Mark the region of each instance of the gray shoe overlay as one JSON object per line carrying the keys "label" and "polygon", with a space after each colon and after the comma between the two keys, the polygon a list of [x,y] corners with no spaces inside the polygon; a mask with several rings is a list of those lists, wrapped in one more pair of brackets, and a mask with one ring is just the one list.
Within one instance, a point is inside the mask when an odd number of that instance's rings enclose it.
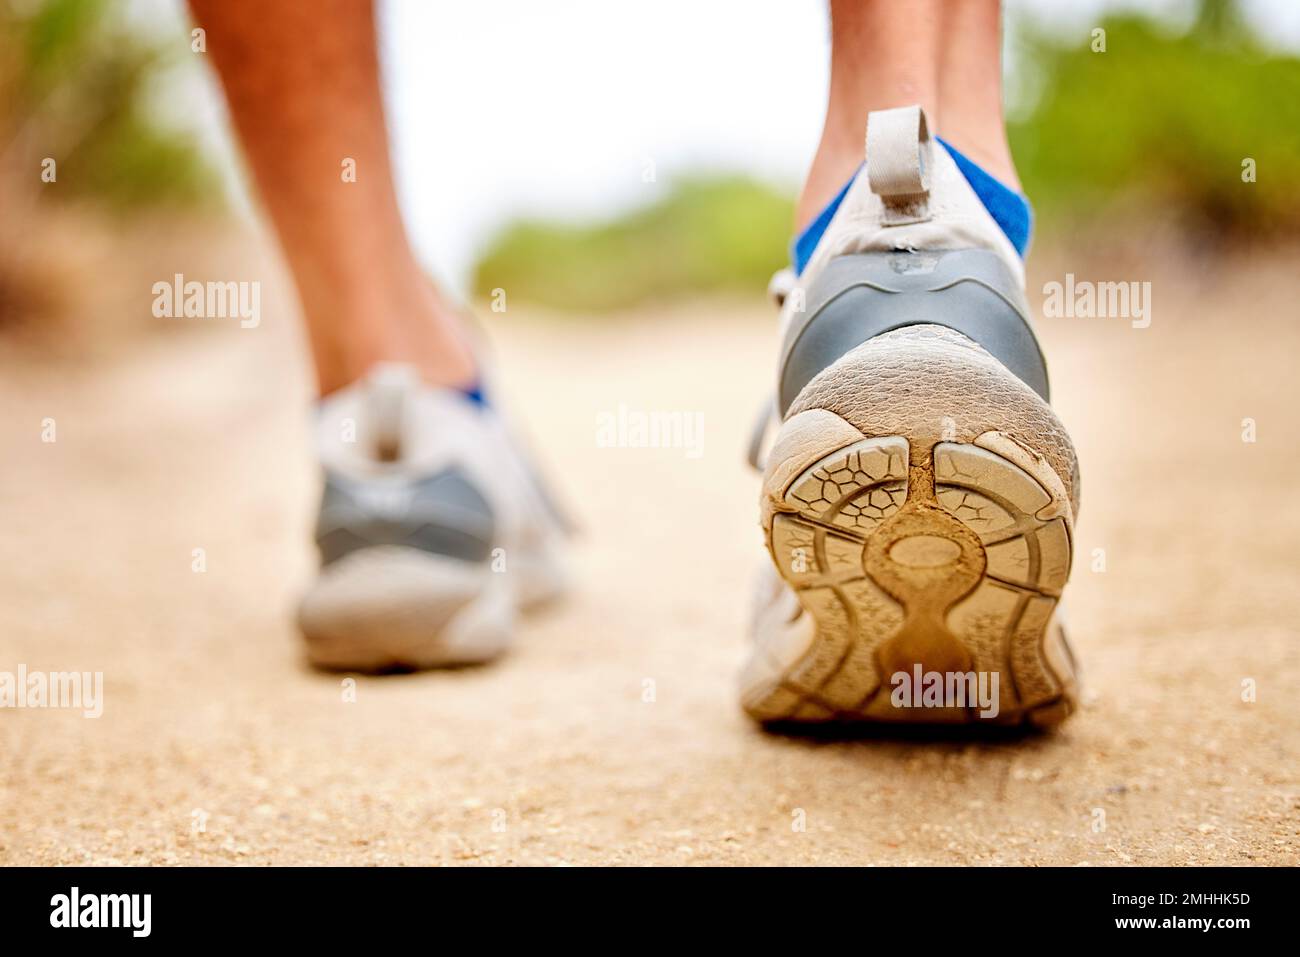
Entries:
{"label": "gray shoe overlay", "polygon": [[381,545],[398,545],[471,562],[484,562],[490,557],[496,529],[492,509],[484,496],[458,468],[449,468],[435,474],[417,479],[400,476],[358,479],[327,470],[316,536],[323,567],[360,549]]}
{"label": "gray shoe overlay", "polygon": [[1045,361],[1026,317],[1028,310],[1018,284],[994,252],[981,249],[846,254],[831,261],[808,290],[804,310],[789,327],[783,347],[778,402],[781,416],[793,403],[801,390],[820,372],[859,345],[876,336],[907,326],[929,324],[946,326],[974,340],[1047,401],[1050,392]]}

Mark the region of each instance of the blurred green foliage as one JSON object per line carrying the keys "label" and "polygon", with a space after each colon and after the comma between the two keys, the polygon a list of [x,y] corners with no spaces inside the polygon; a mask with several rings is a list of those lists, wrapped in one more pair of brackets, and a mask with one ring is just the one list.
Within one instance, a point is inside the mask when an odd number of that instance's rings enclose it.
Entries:
{"label": "blurred green foliage", "polygon": [[111,0],[0,0],[0,152],[8,163],[22,167],[24,180],[38,183],[34,171],[42,158],[53,157],[58,165],[59,195],[95,198],[112,206],[131,207],[152,203],[194,203],[218,199],[221,194],[215,172],[189,134],[162,123],[150,95],[170,70],[191,56],[188,37],[169,33],[153,39],[128,19],[129,5]]}
{"label": "blurred green foliage", "polygon": [[[1038,229],[1045,239],[1090,222],[1121,222],[1129,233],[1154,214],[1177,221],[1189,240],[1221,242],[1300,231],[1300,58],[1269,50],[1241,24],[1233,0],[1202,0],[1189,30],[1141,14],[1112,15],[1097,25],[1105,31],[1106,52],[1094,52],[1092,27],[1069,36],[1042,24],[1014,23],[1018,70],[1010,82],[1022,85],[1030,107],[1008,130],[1025,191],[1034,202]],[[726,290],[761,291],[772,271],[784,264],[791,235],[791,202],[766,187],[731,178],[682,180],[656,205],[590,226],[529,221],[511,225],[490,245],[475,274],[475,292],[484,295],[501,286],[517,298],[571,311],[626,307],[650,299]],[[1256,161],[1257,182],[1244,183],[1242,163],[1247,157]]]}
{"label": "blurred green foliage", "polygon": [[772,273],[786,263],[785,242],[793,215],[792,199],[771,188],[742,177],[700,177],[675,180],[662,200],[603,224],[569,225],[538,221],[518,221],[500,236],[477,265],[474,289],[485,296],[498,286],[523,299],[571,311],[615,309],[671,295],[764,289]]}
{"label": "blurred green foliage", "polygon": [[[1153,212],[1176,217],[1190,235],[1229,243],[1247,237],[1300,233],[1300,57],[1272,50],[1241,24],[1234,0],[1201,0],[1190,30],[1138,13],[1113,14],[1096,25],[1105,31],[1105,52],[1097,52],[1091,28],[1068,36],[1046,24],[1014,22],[1016,77],[1029,107],[1008,126],[1024,188],[1035,204],[1040,232],[1050,235],[1091,221],[1140,223]],[[158,202],[209,203],[222,197],[216,173],[187,132],[173,129],[157,113],[154,94],[193,55],[183,33],[153,34],[128,17],[132,5],[111,0],[0,0],[0,190],[12,210],[22,188],[32,195],[88,196],[125,209]],[[475,271],[476,292],[507,287],[513,297],[572,311],[616,309],[658,298],[760,289],[786,259],[792,215],[792,199],[771,187],[741,177],[700,175],[676,180],[656,203],[600,223],[582,224],[527,220],[510,225],[489,247]],[[32,172],[46,155],[58,160],[60,189],[47,194]],[[1257,163],[1257,182],[1243,182],[1242,164],[1248,157]]]}
{"label": "blurred green foliage", "polygon": [[[1007,130],[1025,191],[1034,201],[1038,222],[1048,230],[1103,216],[1135,218],[1156,209],[1173,214],[1190,229],[1227,242],[1248,236],[1300,230],[1300,58],[1267,50],[1238,20],[1235,6],[1226,0],[1203,2],[1192,28],[1182,33],[1142,15],[1111,16],[1097,25],[1105,31],[1105,52],[1093,52],[1093,36],[1061,37],[1041,25],[1023,24],[1019,27],[1020,79],[1034,98],[1031,111]],[[1243,160],[1256,162],[1257,182],[1242,182]]]}

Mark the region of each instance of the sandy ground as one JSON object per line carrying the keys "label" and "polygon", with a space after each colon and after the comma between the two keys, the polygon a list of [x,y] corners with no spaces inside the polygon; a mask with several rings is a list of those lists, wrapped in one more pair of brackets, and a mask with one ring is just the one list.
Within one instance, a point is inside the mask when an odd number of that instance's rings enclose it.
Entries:
{"label": "sandy ground", "polygon": [[[7,533],[0,537],[0,669],[103,671],[105,704],[99,720],[57,710],[0,710],[0,863],[959,864],[1300,863],[1296,701],[1300,691],[1300,496],[1296,495],[1300,283],[1291,260],[1216,275],[1119,264],[1097,277],[1153,281],[1153,325],[1137,331],[1120,319],[1043,322],[1059,406],[1084,462],[1084,503],[1068,610],[1088,689],[1085,707],[1057,735],[1019,739],[958,736],[776,737],[759,732],[738,712],[732,682],[744,649],[744,610],[759,551],[755,480],[742,463],[744,434],[771,372],[773,318],[759,302],[554,322],[516,307],[491,323],[510,395],[586,530],[573,555],[580,584],[570,603],[524,625],[514,654],[491,668],[359,680],[349,702],[341,679],[306,669],[290,619],[294,597],[310,573],[314,472],[304,433],[307,381],[292,312],[279,285],[268,280],[260,328],[150,318],[148,284],[177,270],[206,278],[192,249],[164,244],[155,261],[131,258],[118,282],[61,331],[0,342],[0,491]],[[597,415],[627,408],[703,413],[703,452],[597,447]],[[1040,266],[1030,288],[1064,275],[1066,259]],[[1256,420],[1257,442],[1241,441],[1244,417]],[[45,418],[55,419],[57,442],[40,441]],[[206,550],[206,572],[191,571],[194,548]],[[1243,680],[1255,681],[1256,701],[1242,701]]]}

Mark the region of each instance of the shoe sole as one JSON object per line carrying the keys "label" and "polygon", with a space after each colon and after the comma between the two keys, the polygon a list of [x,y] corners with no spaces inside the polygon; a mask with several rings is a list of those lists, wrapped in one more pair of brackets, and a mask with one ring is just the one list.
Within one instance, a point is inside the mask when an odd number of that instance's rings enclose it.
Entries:
{"label": "shoe sole", "polygon": [[492,660],[504,651],[511,640],[514,618],[513,598],[504,577],[487,567],[400,546],[373,546],[348,555],[325,568],[299,605],[298,624],[306,642],[308,660],[318,668],[380,673],[477,664]]}
{"label": "shoe sole", "polygon": [[[741,679],[745,711],[763,722],[868,720],[932,723],[983,722],[1053,726],[1075,708],[1076,666],[1054,612],[1070,571],[1073,513],[1067,486],[1046,459],[1003,431],[986,429],[965,442],[934,435],[935,389],[922,399],[898,397],[893,418],[906,421],[909,400],[918,426],[888,435],[869,435],[829,408],[810,408],[796,413],[783,425],[764,477],[764,530],[772,562],[798,602],[777,603],[758,624],[756,649]],[[919,677],[935,674],[966,677],[965,691],[986,690],[985,707],[975,694],[934,698],[922,706],[902,692]],[[935,350],[902,337],[906,347],[927,364],[952,357],[951,349]],[[870,374],[870,363],[859,358],[859,374]]]}

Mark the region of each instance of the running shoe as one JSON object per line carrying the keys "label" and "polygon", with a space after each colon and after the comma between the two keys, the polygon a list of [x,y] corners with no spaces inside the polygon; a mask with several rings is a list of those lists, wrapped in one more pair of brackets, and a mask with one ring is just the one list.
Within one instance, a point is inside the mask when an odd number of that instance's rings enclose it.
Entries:
{"label": "running shoe", "polygon": [[773,283],[783,309],[775,407],[779,429],[761,467],[760,521],[771,562],[760,582],[752,625],[753,648],[740,680],[743,709],[761,722],[1059,723],[1074,709],[1077,691],[1076,666],[1061,625],[1058,604],[1069,573],[1080,482],[1075,452],[1065,428],[1050,407],[1046,365],[1028,318],[1021,256],[947,149],[931,140],[919,106],[870,114],[865,164],[843,197],[799,277]]}
{"label": "running shoe", "polygon": [[411,365],[378,364],[365,379],[324,399],[316,411],[316,438],[325,478],[316,532],[321,571],[300,603],[298,618],[311,662],[322,668],[379,672],[481,663],[502,654],[512,639],[517,613],[557,597],[565,588],[562,554],[565,524],[499,413],[476,396],[423,384]]}

